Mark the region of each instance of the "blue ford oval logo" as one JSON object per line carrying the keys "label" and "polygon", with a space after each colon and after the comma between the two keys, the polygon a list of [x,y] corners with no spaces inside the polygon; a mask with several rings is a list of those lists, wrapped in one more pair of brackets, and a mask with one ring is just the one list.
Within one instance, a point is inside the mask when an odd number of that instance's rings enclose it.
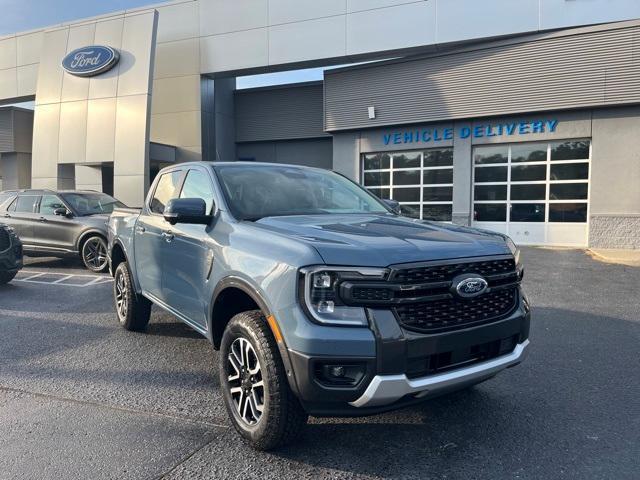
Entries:
{"label": "blue ford oval logo", "polygon": [[463,298],[470,298],[478,296],[485,292],[488,287],[488,282],[483,278],[478,276],[466,275],[467,276],[456,277],[451,285],[457,295]]}
{"label": "blue ford oval logo", "polygon": [[73,75],[83,77],[91,77],[106,72],[115,66],[119,60],[119,53],[111,47],[94,45],[77,49],[65,56],[62,62],[62,66],[64,70]]}

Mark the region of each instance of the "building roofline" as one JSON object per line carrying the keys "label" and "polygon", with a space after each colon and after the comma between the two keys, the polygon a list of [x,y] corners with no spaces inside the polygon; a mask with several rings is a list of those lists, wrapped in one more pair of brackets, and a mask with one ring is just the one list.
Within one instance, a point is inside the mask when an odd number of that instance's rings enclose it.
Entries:
{"label": "building roofline", "polygon": [[258,87],[254,87],[243,89],[236,89],[235,92],[237,93],[252,92],[260,91],[277,90],[291,88],[300,88],[310,86],[320,86],[324,84],[323,80],[317,80],[313,81],[299,82],[294,83],[273,85],[262,86]]}

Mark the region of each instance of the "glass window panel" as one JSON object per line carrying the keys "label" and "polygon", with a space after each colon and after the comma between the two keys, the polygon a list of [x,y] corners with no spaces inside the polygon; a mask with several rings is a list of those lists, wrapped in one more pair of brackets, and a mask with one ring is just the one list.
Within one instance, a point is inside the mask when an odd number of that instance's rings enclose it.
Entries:
{"label": "glass window panel", "polygon": [[490,146],[476,147],[474,150],[474,164],[480,164],[506,163],[508,162],[508,146],[504,145],[500,145],[498,146]]}
{"label": "glass window panel", "polygon": [[479,204],[475,203],[474,206],[474,220],[477,221],[500,222],[506,221],[506,204]]}
{"label": "glass window panel", "polygon": [[400,207],[402,215],[414,218],[420,218],[420,205],[418,204],[416,205],[401,205]]}
{"label": "glass window panel", "polygon": [[394,171],[393,182],[394,180],[394,185],[420,185],[420,170],[414,170],[412,171]]}
{"label": "glass window panel", "polygon": [[197,170],[189,170],[183,186],[180,198],[199,198],[205,201],[207,214],[211,214],[214,203],[214,197],[212,185],[210,180],[206,174]]}
{"label": "glass window panel", "polygon": [[402,168],[421,168],[421,158],[420,154],[408,153],[403,154],[393,154],[393,169]]}
{"label": "glass window panel", "polygon": [[173,199],[178,197],[178,191],[183,173],[182,171],[173,171],[175,172],[166,173],[162,175],[158,183],[151,202],[150,207],[151,211],[158,214],[162,214],[169,200]]}
{"label": "glass window panel", "polygon": [[420,202],[420,188],[394,188],[393,193],[393,199],[400,202]]}
{"label": "glass window panel", "polygon": [[580,160],[589,158],[589,145],[590,143],[587,139],[582,141],[575,141],[553,142],[551,144],[551,161],[566,160]]}
{"label": "glass window panel", "polygon": [[432,150],[428,150],[424,152],[424,167],[447,166],[453,166],[453,149],[448,149]]}
{"label": "glass window panel", "polygon": [[42,199],[40,203],[40,213],[43,215],[54,215],[55,210],[61,208],[66,208],[65,204],[60,200],[60,198],[54,195],[43,195]]}
{"label": "glass window panel", "polygon": [[476,185],[474,188],[474,196],[475,200],[486,200],[490,201],[501,200],[506,200],[507,196],[507,185]]}
{"label": "glass window panel", "polygon": [[15,205],[15,211],[21,213],[19,212],[26,213],[35,213],[35,206],[39,197],[40,196],[34,195],[19,195]]}
{"label": "glass window panel", "polygon": [[475,182],[479,183],[494,182],[506,182],[508,175],[508,166],[501,166],[497,167],[475,167]]}
{"label": "glass window panel", "polygon": [[372,154],[364,155],[364,170],[389,169],[390,167],[390,156],[387,154],[380,153],[378,154]]}
{"label": "glass window panel", "polygon": [[546,161],[547,157],[547,143],[525,143],[523,144],[516,144],[512,145],[511,156],[511,162],[523,162]]}
{"label": "glass window panel", "polygon": [[567,184],[550,184],[550,200],[579,200],[588,198],[588,183],[569,183]]}
{"label": "glass window panel", "polygon": [[549,205],[549,222],[585,223],[587,219],[587,203],[554,203]]}
{"label": "glass window panel", "polygon": [[559,164],[551,165],[550,176],[550,180],[567,180],[588,179],[589,175],[589,163],[577,163],[575,164]]}
{"label": "glass window panel", "polygon": [[452,187],[425,187],[423,190],[423,201],[427,202],[430,201],[452,201]]}
{"label": "glass window panel", "polygon": [[389,185],[390,181],[390,172],[368,172],[364,174],[364,186],[380,186]]}
{"label": "glass window panel", "polygon": [[452,205],[423,205],[423,219],[427,220],[442,221],[451,221],[452,217]]}
{"label": "glass window panel", "polygon": [[542,184],[526,184],[524,185],[511,185],[511,200],[545,200],[546,196],[546,185]]}
{"label": "glass window panel", "polygon": [[512,204],[510,210],[510,222],[545,222],[545,204],[541,203],[537,203],[535,204]]}
{"label": "glass window panel", "polygon": [[436,170],[425,170],[423,173],[423,180],[424,184],[442,184],[453,183],[453,169],[440,169]]}
{"label": "glass window panel", "polygon": [[542,181],[546,180],[546,173],[547,165],[519,165],[517,166],[513,166],[511,172],[511,181]]}
{"label": "glass window panel", "polygon": [[384,199],[389,199],[390,197],[390,189],[386,188],[387,189],[383,188],[382,189],[378,188],[369,188],[368,190],[373,194],[379,198]]}

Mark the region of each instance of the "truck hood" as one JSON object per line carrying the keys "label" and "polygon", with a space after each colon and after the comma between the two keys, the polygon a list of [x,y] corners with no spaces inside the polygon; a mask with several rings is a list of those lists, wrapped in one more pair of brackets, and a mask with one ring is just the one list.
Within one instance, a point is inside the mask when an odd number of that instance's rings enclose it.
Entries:
{"label": "truck hood", "polygon": [[256,227],[296,238],[315,247],[326,263],[330,265],[348,265],[385,267],[391,264],[447,259],[507,254],[511,252],[500,234],[460,226],[416,220],[392,215],[352,215],[321,215],[268,217],[255,222]]}

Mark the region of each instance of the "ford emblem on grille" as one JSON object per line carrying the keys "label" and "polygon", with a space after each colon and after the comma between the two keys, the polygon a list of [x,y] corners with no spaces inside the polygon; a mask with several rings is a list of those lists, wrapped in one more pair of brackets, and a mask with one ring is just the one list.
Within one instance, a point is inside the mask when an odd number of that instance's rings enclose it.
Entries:
{"label": "ford emblem on grille", "polygon": [[457,295],[463,298],[472,298],[480,295],[486,291],[488,287],[487,281],[482,277],[470,275],[465,275],[454,278],[452,284],[452,290],[454,290]]}

